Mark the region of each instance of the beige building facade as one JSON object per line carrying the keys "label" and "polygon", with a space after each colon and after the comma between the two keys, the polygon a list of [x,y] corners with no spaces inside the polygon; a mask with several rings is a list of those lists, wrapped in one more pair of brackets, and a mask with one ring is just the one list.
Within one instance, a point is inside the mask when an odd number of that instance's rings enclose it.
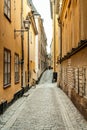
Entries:
{"label": "beige building facade", "polygon": [[[34,68],[35,72],[34,70],[35,74],[34,73],[35,77],[35,81],[38,82],[40,78],[42,73],[44,72],[47,67],[47,60],[46,62],[47,54],[47,48],[46,50],[47,43],[47,39],[44,28],[43,21],[40,14],[39,14],[34,5],[32,1],[33,0],[28,0],[30,1],[30,5],[33,11],[34,11],[34,15],[37,31],[38,33],[35,37],[35,48],[34,52],[30,50],[33,54],[31,55],[30,53],[31,56],[30,57],[34,55],[35,55],[34,59],[35,57],[35,70]],[[32,49],[34,48],[33,46]]]}
{"label": "beige building facade", "polygon": [[47,53],[46,48],[47,44],[47,40],[44,28],[43,23],[43,21],[40,17],[39,20],[39,40],[38,44],[39,44],[38,48],[39,52],[38,54],[39,60],[38,58],[39,62],[38,60],[39,66],[39,72],[40,74],[39,75],[45,70],[47,66],[46,65],[46,61]]}

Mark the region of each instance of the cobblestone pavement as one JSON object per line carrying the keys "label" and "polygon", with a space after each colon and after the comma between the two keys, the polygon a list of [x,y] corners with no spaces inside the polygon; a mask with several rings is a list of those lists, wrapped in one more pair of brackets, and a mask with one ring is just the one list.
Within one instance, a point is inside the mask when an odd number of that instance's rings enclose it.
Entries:
{"label": "cobblestone pavement", "polygon": [[36,86],[36,88],[33,87],[33,88],[26,93],[23,97],[19,99],[12,105],[7,109],[4,114],[0,116],[0,130],[87,130],[87,122],[75,107],[70,100],[60,88],[58,88],[56,83],[51,83],[52,79],[52,72],[53,71],[47,70],[43,75],[40,81],[40,84]]}

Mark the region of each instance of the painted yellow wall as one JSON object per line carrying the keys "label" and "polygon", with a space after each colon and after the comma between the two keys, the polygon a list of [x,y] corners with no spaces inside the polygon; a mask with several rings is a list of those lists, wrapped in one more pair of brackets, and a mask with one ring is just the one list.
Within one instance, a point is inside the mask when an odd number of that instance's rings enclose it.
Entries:
{"label": "painted yellow wall", "polygon": [[52,17],[53,15],[52,20],[53,34],[52,47],[52,52],[53,66],[53,71],[56,72],[58,71],[57,62],[57,58],[59,55],[59,51],[58,40],[59,42],[58,37],[58,30],[59,32],[58,27],[58,16],[56,12],[56,3],[55,5],[53,1],[52,3]]}
{"label": "painted yellow wall", "polygon": [[80,19],[79,4],[79,0],[78,0],[76,4],[76,0],[71,1],[71,5],[70,2],[70,0],[66,0],[65,3],[63,3],[62,13],[61,13],[62,29],[62,44],[63,42],[62,47],[63,52],[62,50],[62,56],[66,55],[66,54],[72,50],[72,48],[74,48],[78,46],[78,43],[80,39],[80,29],[79,24],[80,26],[79,22],[80,24]]}
{"label": "painted yellow wall", "polygon": [[[0,7],[1,5],[0,12],[0,62],[1,60],[0,65],[0,103],[3,100],[7,100],[8,102],[12,99],[14,94],[21,89],[21,79],[18,84],[15,84],[14,79],[14,55],[15,53],[19,54],[19,58],[21,58],[21,49],[20,51],[21,45],[21,40],[19,35],[16,40],[14,37],[14,29],[20,29],[20,25],[21,21],[20,17],[21,11],[21,2],[16,0],[15,0],[15,4],[14,1],[11,1],[11,22],[5,17],[4,12],[4,1],[2,0],[0,0]],[[5,90],[3,87],[3,70],[4,64],[3,66],[4,58],[3,60],[4,54],[4,48],[6,48],[10,50],[11,52],[11,86],[6,88]],[[19,66],[20,76],[21,78],[21,70]]]}

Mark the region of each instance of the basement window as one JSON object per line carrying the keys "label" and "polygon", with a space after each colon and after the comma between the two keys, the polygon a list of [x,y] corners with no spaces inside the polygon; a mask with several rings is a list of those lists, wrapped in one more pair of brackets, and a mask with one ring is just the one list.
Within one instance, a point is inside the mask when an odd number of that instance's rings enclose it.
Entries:
{"label": "basement window", "polygon": [[11,0],[4,0],[4,13],[8,20],[10,21],[11,19]]}

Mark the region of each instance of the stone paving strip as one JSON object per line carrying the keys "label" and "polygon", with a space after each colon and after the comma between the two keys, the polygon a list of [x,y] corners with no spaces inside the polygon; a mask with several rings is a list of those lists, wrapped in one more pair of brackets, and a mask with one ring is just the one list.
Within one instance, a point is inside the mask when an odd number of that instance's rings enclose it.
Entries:
{"label": "stone paving strip", "polygon": [[56,95],[58,96],[57,100],[58,99],[57,101],[59,104],[61,110],[61,114],[64,122],[68,129],[69,127],[69,130],[87,130],[87,122],[77,109],[71,101],[67,96],[65,93],[64,94],[60,88],[58,88],[57,92],[56,90]]}
{"label": "stone paving strip", "polygon": [[4,113],[5,114],[0,115],[0,130],[9,130],[10,128],[13,124],[17,118],[19,114],[20,114],[22,109],[24,108],[22,107],[25,107],[26,98],[24,98],[28,96],[25,96],[26,95],[27,95],[31,96],[33,92],[34,91],[36,90],[32,89],[30,90],[26,93],[24,95],[23,97],[19,98],[18,100],[14,102],[15,103],[11,105]]}
{"label": "stone paving strip", "polygon": [[39,85],[38,86],[37,84],[35,89],[34,87],[26,93],[23,97],[18,100],[11,106],[10,106],[4,114],[0,116],[0,130],[87,130],[87,122],[76,108],[71,101],[63,91],[59,88],[58,88],[56,83],[51,83],[52,79],[52,71],[49,71],[49,70],[45,72],[41,79],[41,81]]}

